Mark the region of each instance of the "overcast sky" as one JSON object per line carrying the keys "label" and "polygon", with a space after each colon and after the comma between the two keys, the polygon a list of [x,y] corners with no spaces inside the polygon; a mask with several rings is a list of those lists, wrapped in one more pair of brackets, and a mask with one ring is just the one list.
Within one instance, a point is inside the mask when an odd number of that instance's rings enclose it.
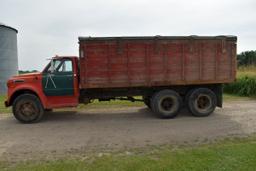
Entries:
{"label": "overcast sky", "polygon": [[47,63],[46,58],[56,55],[78,55],[78,36],[143,36],[166,35],[170,36],[175,35],[238,35],[238,52],[249,50],[256,50],[256,0],[195,0],[191,1],[187,0],[92,0],[72,0],[68,1],[62,0],[0,0],[0,21],[18,29],[19,69],[26,70],[31,70],[33,69],[42,70]]}

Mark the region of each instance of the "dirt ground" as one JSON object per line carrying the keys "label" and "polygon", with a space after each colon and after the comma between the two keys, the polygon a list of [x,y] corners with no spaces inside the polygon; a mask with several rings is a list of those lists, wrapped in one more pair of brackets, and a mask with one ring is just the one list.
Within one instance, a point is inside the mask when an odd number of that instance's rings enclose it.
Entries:
{"label": "dirt ground", "polygon": [[40,158],[48,159],[54,157],[54,158],[71,154],[85,154],[94,151],[100,152],[101,151],[131,149],[141,147],[153,146],[170,144],[172,145],[181,144],[191,144],[206,143],[225,138],[247,136],[256,132],[256,101],[250,100],[246,101],[236,101],[226,102],[223,109],[217,109],[210,117],[198,118],[191,116],[186,110],[182,111],[178,117],[174,119],[165,120],[156,118],[149,109],[142,107],[95,109],[79,112],[72,111],[60,112],[55,112],[47,114],[43,121],[37,124],[21,124],[16,121],[13,116],[0,114],[0,160],[6,160],[10,161],[25,160]]}

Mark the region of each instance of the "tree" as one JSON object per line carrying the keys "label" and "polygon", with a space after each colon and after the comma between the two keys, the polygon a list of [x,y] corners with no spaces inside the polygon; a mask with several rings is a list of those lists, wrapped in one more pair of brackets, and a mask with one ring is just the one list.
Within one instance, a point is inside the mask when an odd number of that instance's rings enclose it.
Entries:
{"label": "tree", "polygon": [[37,70],[33,70],[31,71],[27,70],[25,71],[19,70],[19,72],[18,70],[19,74],[24,74],[28,73],[39,72]]}
{"label": "tree", "polygon": [[243,66],[256,65],[256,51],[247,51],[243,52],[237,55],[238,65],[239,66]]}

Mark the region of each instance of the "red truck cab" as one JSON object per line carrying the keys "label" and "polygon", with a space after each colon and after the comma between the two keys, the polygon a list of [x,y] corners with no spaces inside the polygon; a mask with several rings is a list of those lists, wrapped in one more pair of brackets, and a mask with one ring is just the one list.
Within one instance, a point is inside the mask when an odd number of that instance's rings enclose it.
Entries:
{"label": "red truck cab", "polygon": [[[51,61],[45,68],[42,72],[33,73],[25,74],[20,75],[11,77],[7,82],[8,92],[8,98],[5,102],[6,107],[13,105],[19,105],[19,109],[13,109],[15,114],[18,111],[25,113],[29,113],[33,116],[33,113],[40,112],[35,109],[38,107],[34,107],[33,101],[37,98],[37,100],[41,102],[37,104],[40,105],[40,110],[48,110],[53,108],[66,107],[77,106],[79,97],[78,68],[78,57],[68,57],[54,57]],[[23,100],[27,102],[23,104],[15,104],[22,98],[27,97],[27,95],[29,100]]]}

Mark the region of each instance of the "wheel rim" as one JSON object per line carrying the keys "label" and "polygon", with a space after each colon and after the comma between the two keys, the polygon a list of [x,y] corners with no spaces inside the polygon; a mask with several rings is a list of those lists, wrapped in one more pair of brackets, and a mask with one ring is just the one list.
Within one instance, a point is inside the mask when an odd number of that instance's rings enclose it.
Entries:
{"label": "wheel rim", "polygon": [[174,103],[172,98],[166,98],[162,100],[161,105],[161,106],[164,110],[169,111],[173,108],[173,105]]}
{"label": "wheel rim", "polygon": [[19,108],[18,108],[20,112],[20,117],[21,115],[22,119],[27,120],[32,120],[36,118],[37,116],[38,111],[37,110],[36,105],[31,101],[24,101],[24,102],[20,104]]}
{"label": "wheel rim", "polygon": [[204,112],[208,112],[212,105],[212,102],[211,97],[205,94],[200,94],[196,99],[195,103],[195,107],[196,107],[198,111]]}
{"label": "wheel rim", "polygon": [[159,109],[163,112],[161,113],[168,116],[170,115],[174,113],[175,113],[176,109],[177,103],[176,99],[173,97],[169,96],[167,97],[163,97],[159,102]]}

